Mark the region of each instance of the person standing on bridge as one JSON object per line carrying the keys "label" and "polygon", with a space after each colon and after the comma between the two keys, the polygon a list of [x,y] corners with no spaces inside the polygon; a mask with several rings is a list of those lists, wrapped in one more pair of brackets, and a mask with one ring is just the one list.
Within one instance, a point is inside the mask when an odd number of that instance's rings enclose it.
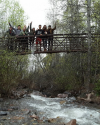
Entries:
{"label": "person standing on bridge", "polygon": [[17,37],[21,32],[21,25],[18,25],[17,28],[15,28],[9,23],[10,27],[12,27],[14,31],[15,29],[16,35]]}
{"label": "person standing on bridge", "polygon": [[[53,44],[53,36],[50,36],[48,38],[48,50],[52,50]],[[56,24],[55,22],[55,27],[53,28],[52,29],[50,24],[48,27],[47,33],[49,34],[52,34],[53,35],[53,33],[56,28]]]}
{"label": "person standing on bridge", "polygon": [[22,45],[22,50],[27,51],[28,51],[28,39],[29,29],[29,25],[26,29],[26,24],[23,29],[24,30],[20,32],[19,36],[25,36],[27,37],[22,37],[21,41],[20,46]]}
{"label": "person standing on bridge", "polygon": [[8,46],[8,50],[9,48],[12,52],[13,50],[13,48],[14,44],[12,43],[14,43],[11,38],[13,38],[16,34],[12,27],[10,25],[9,30],[8,29],[4,35],[4,39],[6,35],[8,39],[9,37],[7,45]]}
{"label": "person standing on bridge", "polygon": [[35,29],[34,26],[32,29],[32,21],[30,24],[30,31],[29,35],[32,36],[34,36],[29,38],[30,42],[30,46],[32,42],[33,44],[34,42]]}
{"label": "person standing on bridge", "polygon": [[[21,25],[18,25],[17,28],[15,28],[9,23],[10,27],[14,28],[13,29],[14,31],[15,29],[16,35],[17,36],[19,36],[22,31],[21,29]],[[20,48],[21,38],[17,38],[17,43],[16,42],[15,45],[15,49],[17,49],[17,44],[18,44],[19,49]]]}
{"label": "person standing on bridge", "polygon": [[9,30],[8,29],[4,35],[4,37],[7,35],[11,36],[15,36],[16,34],[16,33],[10,25]]}
{"label": "person standing on bridge", "polygon": [[[47,49],[47,36],[44,36],[42,40],[43,40],[43,43],[44,51],[48,50]],[[44,25],[42,30],[43,30],[44,35],[48,34],[47,33],[47,27],[48,26]]]}
{"label": "person standing on bridge", "polygon": [[35,35],[38,35],[40,36],[37,36],[36,41],[36,51],[38,51],[38,44],[40,44],[40,52],[41,50],[41,44],[42,38],[42,34],[44,34],[43,30],[41,29],[41,25],[39,25],[39,29],[37,31],[36,29]]}

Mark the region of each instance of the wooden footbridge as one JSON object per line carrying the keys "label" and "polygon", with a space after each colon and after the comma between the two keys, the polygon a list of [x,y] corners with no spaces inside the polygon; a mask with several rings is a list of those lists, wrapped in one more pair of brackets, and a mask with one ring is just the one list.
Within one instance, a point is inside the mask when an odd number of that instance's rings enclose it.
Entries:
{"label": "wooden footbridge", "polygon": [[[29,54],[33,53],[33,54],[50,53],[55,53],[68,52],[66,53],[73,52],[87,52],[88,50],[88,35],[87,33],[81,34],[59,34],[47,35],[49,34],[40,36],[39,35],[37,36],[25,36],[11,37],[7,37],[3,39],[0,40],[0,47],[2,47],[10,51],[13,51],[17,53],[15,54]],[[99,40],[100,36],[100,34],[91,34],[91,51],[95,51],[95,48],[97,44],[95,44],[95,41]],[[36,44],[36,40],[38,36],[39,37],[41,38],[41,44]],[[44,40],[46,43],[46,47],[44,50]]]}

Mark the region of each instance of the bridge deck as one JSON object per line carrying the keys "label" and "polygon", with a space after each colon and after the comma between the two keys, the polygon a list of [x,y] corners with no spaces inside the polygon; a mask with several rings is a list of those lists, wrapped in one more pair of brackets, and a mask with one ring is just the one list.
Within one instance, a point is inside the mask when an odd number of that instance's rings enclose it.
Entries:
{"label": "bridge deck", "polygon": [[[84,34],[58,34],[50,35],[34,36],[27,36],[11,37],[7,37],[4,39],[0,39],[0,47],[4,47],[6,49],[16,52],[16,54],[28,54],[35,53],[33,54],[48,53],[53,53],[68,52],[66,53],[73,52],[87,52],[88,50],[88,44],[87,40],[88,36],[85,32]],[[98,41],[100,39],[100,35],[98,34],[91,34],[91,39],[92,37],[91,44],[91,50],[94,51],[95,51],[95,47],[98,45],[94,43],[96,42],[94,41]],[[36,41],[37,37],[41,37],[41,44],[37,44],[36,46]],[[44,42],[45,40],[47,44],[46,45],[46,50],[44,50]]]}

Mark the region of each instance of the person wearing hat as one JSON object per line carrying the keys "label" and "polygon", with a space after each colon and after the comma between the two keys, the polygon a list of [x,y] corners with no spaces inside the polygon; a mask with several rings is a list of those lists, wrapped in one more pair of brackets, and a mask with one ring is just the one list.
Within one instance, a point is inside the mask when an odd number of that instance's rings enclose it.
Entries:
{"label": "person wearing hat", "polygon": [[[48,50],[52,50],[53,44],[53,36],[50,36],[48,39]],[[56,24],[55,22],[55,27],[53,28],[52,29],[50,24],[48,27],[47,34],[53,34],[53,33],[56,28]]]}

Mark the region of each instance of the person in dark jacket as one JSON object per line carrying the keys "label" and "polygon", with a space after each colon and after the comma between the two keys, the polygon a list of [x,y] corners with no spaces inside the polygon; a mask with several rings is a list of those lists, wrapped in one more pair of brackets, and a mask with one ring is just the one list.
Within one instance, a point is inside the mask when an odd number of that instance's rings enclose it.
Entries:
{"label": "person in dark jacket", "polygon": [[15,36],[16,34],[16,33],[11,26],[9,28],[4,35],[4,37],[7,36],[11,37],[9,36]]}
{"label": "person in dark jacket", "polygon": [[41,25],[39,25],[39,29],[37,31],[36,29],[35,35],[40,35],[36,37],[36,51],[38,51],[38,44],[40,44],[40,52],[41,50],[41,46],[42,36],[44,33],[42,29],[41,30]]}
{"label": "person in dark jacket", "polygon": [[14,48],[13,49],[14,45],[14,39],[13,39],[16,34],[12,27],[10,25],[9,30],[8,29],[4,35],[4,37],[7,36],[8,40],[7,45],[9,50],[10,48],[11,52]]}
{"label": "person in dark jacket", "polygon": [[21,38],[18,38],[17,36],[19,36],[22,30],[21,29],[21,25],[18,25],[17,28],[14,28],[10,23],[8,24],[12,27],[16,34],[16,40],[15,47],[15,49],[16,51],[18,46],[18,50],[20,48]]}
{"label": "person in dark jacket", "polygon": [[[48,50],[52,50],[53,44],[53,36],[50,36],[48,39]],[[48,27],[47,33],[49,34],[53,34],[53,33],[56,28],[56,23],[54,29],[53,27],[52,29],[50,24]]]}
{"label": "person in dark jacket", "polygon": [[[43,43],[44,51],[48,50],[47,49],[47,36],[44,36],[42,40],[43,40]],[[47,27],[48,26],[44,25],[42,30],[43,30],[44,35],[48,34],[47,33]]]}
{"label": "person in dark jacket", "polygon": [[30,31],[29,35],[33,37],[30,37],[30,46],[33,42],[34,44],[34,38],[35,32],[35,28],[32,28],[32,21],[30,24]]}
{"label": "person in dark jacket", "polygon": [[16,34],[16,33],[10,25],[9,30],[8,29],[4,35],[4,37],[7,35],[11,36],[15,36]]}
{"label": "person in dark jacket", "polygon": [[19,25],[18,24],[17,28],[15,28],[9,23],[10,27],[14,28],[13,29],[14,31],[15,29],[16,35],[17,36],[20,34],[21,30],[21,26]]}

